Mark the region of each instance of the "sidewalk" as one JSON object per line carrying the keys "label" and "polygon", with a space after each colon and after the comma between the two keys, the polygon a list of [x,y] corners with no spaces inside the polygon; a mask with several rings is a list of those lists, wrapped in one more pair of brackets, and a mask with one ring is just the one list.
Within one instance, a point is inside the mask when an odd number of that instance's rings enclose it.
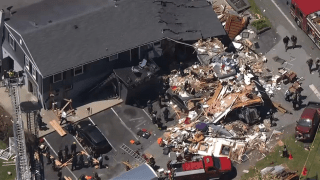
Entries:
{"label": "sidewalk", "polygon": [[[68,114],[67,120],[72,122],[76,122],[87,117],[100,112],[107,109],[119,104],[123,102],[123,100],[121,99],[113,99],[111,100],[105,100],[93,102],[79,107],[75,109],[76,114],[77,115],[73,116],[70,114]],[[59,121],[59,120],[56,114],[51,110],[47,110],[41,109],[41,114],[43,122],[44,123],[46,124],[47,129],[42,131],[39,131],[39,137],[42,137],[54,131],[55,131],[51,125],[48,123],[52,120],[56,120]],[[12,115],[13,111],[11,100],[11,99],[6,91],[5,93],[5,87],[1,87],[0,90],[0,104],[6,111]],[[37,98],[33,96],[30,92],[29,93],[24,85],[22,88],[19,88],[20,96],[20,103],[22,102],[31,101],[35,101],[38,99]],[[24,123],[24,127],[26,130],[27,126],[26,118],[25,114],[22,114],[22,119]],[[89,106],[92,110],[92,114],[88,114],[87,110],[86,110]]]}

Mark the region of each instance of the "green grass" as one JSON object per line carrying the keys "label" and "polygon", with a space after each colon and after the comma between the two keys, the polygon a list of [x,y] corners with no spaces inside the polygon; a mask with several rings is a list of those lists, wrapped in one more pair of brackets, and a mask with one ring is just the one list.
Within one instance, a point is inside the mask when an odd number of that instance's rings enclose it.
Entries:
{"label": "green grass", "polygon": [[[282,154],[283,147],[277,146],[275,147],[274,152],[270,153],[269,155],[260,161],[256,163],[256,164],[255,168],[260,171],[262,169],[268,166],[273,166],[283,164],[287,165],[288,168],[292,171],[293,171],[297,170],[299,175],[301,174],[302,170],[302,169],[307,158],[309,151],[304,150],[304,146],[303,143],[299,142],[295,142],[295,138],[291,135],[290,137],[283,140],[283,141],[287,146],[288,151],[292,153],[293,159],[294,160],[290,160],[286,158],[282,158],[281,159],[280,154]],[[307,177],[311,178],[316,176],[318,171],[320,170],[320,133],[319,133],[316,138],[310,152],[309,159],[306,165],[308,172],[307,176],[303,178]],[[255,173],[255,169],[251,168],[248,174],[244,174],[241,178],[242,180],[246,180],[250,177],[253,177]],[[274,165],[270,165],[273,161]]]}
{"label": "green grass", "polygon": [[[0,159],[0,179],[3,180],[14,180],[16,176],[15,167],[14,165],[10,166],[2,166],[2,165],[4,161],[5,160]],[[0,149],[5,149],[7,147],[6,144],[1,141],[0,142]],[[12,172],[12,175],[8,175],[8,171]],[[10,159],[9,161],[11,161]]]}
{"label": "green grass", "polygon": [[271,27],[271,23],[267,17],[263,15],[259,7],[256,5],[255,0],[249,0],[250,6],[251,6],[250,9],[251,12],[257,19],[259,15],[260,17],[260,19],[250,24],[258,30],[258,31],[266,27]]}

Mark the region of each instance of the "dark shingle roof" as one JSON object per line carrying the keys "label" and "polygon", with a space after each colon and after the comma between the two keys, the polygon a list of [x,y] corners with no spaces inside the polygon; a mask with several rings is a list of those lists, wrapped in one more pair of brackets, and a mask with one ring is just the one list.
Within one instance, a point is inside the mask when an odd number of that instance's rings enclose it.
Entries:
{"label": "dark shingle roof", "polygon": [[182,0],[166,0],[167,4],[163,4],[159,1],[143,0],[125,0],[117,1],[117,8],[114,1],[96,0],[74,0],[70,1],[60,0],[46,0],[19,10],[10,19],[7,23],[21,34],[29,49],[41,73],[44,77],[81,65],[112,54],[167,37],[178,40],[194,40],[222,35],[226,34],[211,6],[208,5],[205,0],[196,1]]}

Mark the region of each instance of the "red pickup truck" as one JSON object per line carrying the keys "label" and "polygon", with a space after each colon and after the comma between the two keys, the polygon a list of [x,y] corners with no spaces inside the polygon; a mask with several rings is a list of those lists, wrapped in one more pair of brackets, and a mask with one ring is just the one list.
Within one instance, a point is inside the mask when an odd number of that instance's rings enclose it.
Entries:
{"label": "red pickup truck", "polygon": [[169,177],[174,180],[188,180],[192,179],[199,180],[218,179],[223,175],[228,172],[232,171],[232,166],[231,161],[230,159],[226,157],[222,157],[204,156],[205,157],[189,162],[183,162],[185,163],[177,162],[171,162],[170,165],[170,169],[171,173],[170,173]]}
{"label": "red pickup truck", "polygon": [[298,122],[297,120],[297,124],[295,129],[296,131],[295,136],[297,140],[312,140],[314,137],[318,128],[319,124],[320,107],[320,103],[316,102],[309,102],[307,106],[302,113],[300,118]]}

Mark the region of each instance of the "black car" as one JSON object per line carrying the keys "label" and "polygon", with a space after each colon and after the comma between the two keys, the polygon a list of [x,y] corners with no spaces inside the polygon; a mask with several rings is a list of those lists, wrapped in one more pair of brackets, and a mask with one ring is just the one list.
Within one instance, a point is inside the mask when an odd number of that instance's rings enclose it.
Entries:
{"label": "black car", "polygon": [[94,153],[95,154],[99,154],[108,152],[112,150],[112,148],[108,141],[107,140],[96,126],[92,122],[88,120],[78,122],[75,126],[76,134],[77,139],[78,138],[80,138],[81,142],[81,144],[84,144],[85,148]]}

